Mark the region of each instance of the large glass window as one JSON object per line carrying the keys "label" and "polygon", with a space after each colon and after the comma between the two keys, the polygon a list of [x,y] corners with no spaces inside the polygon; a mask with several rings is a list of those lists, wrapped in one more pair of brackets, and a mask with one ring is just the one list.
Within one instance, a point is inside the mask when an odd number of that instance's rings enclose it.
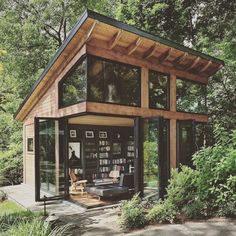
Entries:
{"label": "large glass window", "polygon": [[155,71],[149,71],[149,106],[150,108],[169,109],[169,76],[164,74],[159,73]]}
{"label": "large glass window", "polygon": [[194,82],[179,78],[177,78],[176,83],[177,88],[176,89],[176,94],[177,110],[180,111],[196,113],[201,113],[205,114],[207,112],[206,101],[206,85]]}
{"label": "large glass window", "polygon": [[82,59],[76,64],[61,82],[60,81],[59,88],[59,102],[61,107],[75,104],[80,102],[86,100],[86,59]]}
{"label": "large glass window", "polygon": [[88,56],[88,99],[89,101],[113,103],[132,106],[140,106],[140,69],[133,66],[106,60],[92,56]]}

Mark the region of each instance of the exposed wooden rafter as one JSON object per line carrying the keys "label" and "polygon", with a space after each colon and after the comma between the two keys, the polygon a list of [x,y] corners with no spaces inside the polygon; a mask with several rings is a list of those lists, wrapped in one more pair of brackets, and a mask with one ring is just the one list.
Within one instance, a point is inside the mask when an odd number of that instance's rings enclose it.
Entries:
{"label": "exposed wooden rafter", "polygon": [[97,24],[98,26],[99,21],[97,20],[96,19],[88,30],[85,35],[85,42],[91,41],[89,40],[92,38],[92,34],[96,26]]}
{"label": "exposed wooden rafter", "polygon": [[168,60],[168,59],[170,56],[173,49],[174,48],[169,48],[167,51],[162,54],[160,54],[162,55],[158,57],[158,63],[162,63],[167,60]]}
{"label": "exposed wooden rafter", "polygon": [[130,55],[137,49],[140,44],[141,44],[142,40],[140,37],[138,37],[135,42],[134,42],[128,46],[127,50],[127,54]]}
{"label": "exposed wooden rafter", "polygon": [[210,61],[200,70],[200,74],[201,73],[207,70],[212,63],[212,61]]}
{"label": "exposed wooden rafter", "polygon": [[154,43],[154,45],[145,52],[143,58],[146,59],[151,58],[149,57],[153,56],[156,51],[158,46],[159,46],[159,43]]}
{"label": "exposed wooden rafter", "polygon": [[108,43],[108,47],[110,50],[116,46],[123,33],[123,30],[119,29],[121,30],[118,30],[118,31],[112,38]]}
{"label": "exposed wooden rafter", "polygon": [[187,59],[188,53],[184,52],[186,53],[184,53],[173,61],[173,63],[178,65],[182,63],[184,60],[185,62],[186,57]]}
{"label": "exposed wooden rafter", "polygon": [[195,58],[191,65],[189,65],[191,66],[186,69],[188,71],[192,69],[197,65],[201,58],[200,57],[196,57],[198,58]]}

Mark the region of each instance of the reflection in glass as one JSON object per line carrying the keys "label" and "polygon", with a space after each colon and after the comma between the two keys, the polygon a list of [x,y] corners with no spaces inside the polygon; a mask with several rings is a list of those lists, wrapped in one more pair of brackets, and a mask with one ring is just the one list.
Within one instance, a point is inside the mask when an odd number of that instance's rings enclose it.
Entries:
{"label": "reflection in glass", "polygon": [[114,103],[132,106],[140,106],[140,69],[136,67],[120,63],[105,60],[97,57],[89,56],[88,59],[88,100],[91,101]]}
{"label": "reflection in glass", "polygon": [[214,144],[213,130],[212,132],[213,127],[211,125],[204,123],[196,122],[195,131],[195,150],[197,151],[199,150],[203,147],[210,146]]}
{"label": "reflection in glass", "polygon": [[158,193],[159,178],[158,165],[158,136],[159,134],[157,124],[158,126],[157,122],[158,121],[145,119],[144,122],[144,141],[143,145],[144,155],[144,196],[148,195],[154,192]]}
{"label": "reflection in glass", "polygon": [[155,71],[149,71],[149,107],[152,108],[169,109],[169,79],[168,75],[162,74]]}
{"label": "reflection in glass", "polygon": [[41,199],[44,195],[49,196],[47,197],[58,195],[64,191],[64,187],[62,183],[64,176],[64,163],[63,158],[59,156],[59,141],[60,143],[59,134],[60,136],[59,129],[59,122],[54,120],[39,120],[39,150],[40,172],[39,170],[40,176],[40,195]]}
{"label": "reflection in glass", "polygon": [[178,124],[178,135],[179,133],[178,142],[178,160],[179,164],[186,165],[191,167],[192,165],[192,160],[191,160],[193,152],[193,145],[192,141],[193,141],[192,122],[190,121],[179,121]]}
{"label": "reflection in glass", "polygon": [[176,81],[176,94],[177,110],[182,111],[196,113],[207,113],[206,98],[206,85],[178,78]]}
{"label": "reflection in glass", "polygon": [[66,106],[78,103],[79,102],[84,101],[86,98],[86,60],[84,59],[78,63],[59,84],[59,88],[60,104],[62,106]]}

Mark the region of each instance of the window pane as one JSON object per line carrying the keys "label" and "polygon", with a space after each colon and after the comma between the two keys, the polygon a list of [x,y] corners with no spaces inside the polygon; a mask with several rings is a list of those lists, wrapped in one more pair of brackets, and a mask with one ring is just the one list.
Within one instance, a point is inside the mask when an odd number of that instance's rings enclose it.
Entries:
{"label": "window pane", "polygon": [[162,74],[155,71],[149,71],[149,106],[150,108],[154,108],[169,109],[169,85],[169,80],[168,75]]}
{"label": "window pane", "polygon": [[178,78],[176,81],[177,90],[176,90],[177,110],[180,111],[190,112],[197,113],[204,113],[204,115],[207,111],[206,104],[206,85],[192,82],[192,81],[183,80]]}
{"label": "window pane", "polygon": [[133,106],[138,106],[140,103],[140,69],[132,66],[114,62],[102,59],[95,57],[89,56],[88,75],[88,100],[93,101],[103,102],[114,103]]}
{"label": "window pane", "polygon": [[66,106],[78,103],[86,99],[86,61],[84,58],[84,60],[80,62],[67,74],[65,79],[63,79],[59,85],[61,87],[59,88],[60,94],[60,103],[62,106]]}

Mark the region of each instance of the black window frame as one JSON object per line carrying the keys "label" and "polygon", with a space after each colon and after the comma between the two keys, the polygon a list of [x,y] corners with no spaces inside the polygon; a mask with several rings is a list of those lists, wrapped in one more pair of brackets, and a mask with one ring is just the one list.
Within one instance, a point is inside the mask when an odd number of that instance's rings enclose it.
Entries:
{"label": "black window frame", "polygon": [[[27,147],[27,153],[33,153],[34,151],[34,138],[32,137],[27,137],[27,141],[26,146],[27,144],[26,149]],[[29,141],[33,142],[31,143],[32,147],[32,149],[28,148],[30,147],[29,143],[30,145]]]}
{"label": "black window frame", "polygon": [[[164,110],[169,111],[170,109],[170,74],[166,73],[163,73],[157,70],[149,69],[148,72],[148,99],[149,99],[148,103],[149,103],[148,105],[150,109],[160,110]],[[162,108],[152,107],[150,104],[150,72],[154,72],[160,75],[168,76],[167,77],[167,99],[166,103],[167,107],[166,108]]]}
{"label": "black window frame", "polygon": [[[203,83],[199,81],[195,81],[182,77],[178,77],[177,75],[176,80],[176,112],[180,112],[185,113],[193,114],[208,115],[207,97],[207,84]],[[206,94],[204,99],[205,107],[206,110],[205,113],[201,112],[186,111],[179,109],[178,110],[177,99],[177,80],[179,80],[186,81],[191,83],[196,84],[204,85],[205,93]]]}
{"label": "black window frame", "polygon": [[107,104],[119,105],[123,106],[136,107],[141,107],[141,67],[130,64],[124,63],[117,61],[112,60],[97,56],[91,55],[92,54],[87,54],[87,70],[89,70],[89,58],[93,57],[94,58],[108,62],[113,63],[120,65],[124,65],[128,67],[136,68],[138,71],[138,81],[137,81],[139,86],[138,93],[138,105],[129,105],[121,103],[108,102],[104,101],[97,101],[94,99],[89,99],[90,95],[89,83],[88,78],[88,72],[87,75],[87,101],[89,102],[93,102]]}
{"label": "black window frame", "polygon": [[[88,94],[87,87],[88,89],[87,76],[87,72],[88,68],[87,63],[87,56],[85,53],[84,55],[80,57],[78,61],[72,66],[63,78],[59,81],[58,86],[58,106],[59,108],[63,108],[71,106],[77,104],[87,101]],[[82,63],[85,59],[86,66],[85,73],[85,84],[86,90],[85,99],[78,102],[73,103],[69,104],[63,104],[63,100],[62,102],[63,96],[62,85],[70,76],[74,72],[78,65]]]}

